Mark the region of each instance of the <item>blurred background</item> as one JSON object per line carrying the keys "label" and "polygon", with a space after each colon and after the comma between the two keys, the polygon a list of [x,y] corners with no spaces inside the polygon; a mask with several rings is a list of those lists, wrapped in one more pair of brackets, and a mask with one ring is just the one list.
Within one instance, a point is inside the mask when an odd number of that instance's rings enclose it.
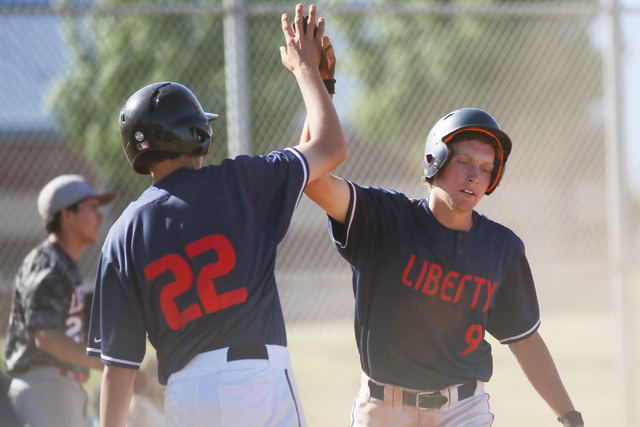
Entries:
{"label": "blurred background", "polygon": [[[536,283],[542,314],[541,334],[546,340],[572,399],[589,426],[636,425],[638,348],[636,303],[639,277],[640,119],[640,0],[578,0],[566,3],[555,0],[444,0],[422,1],[378,0],[317,0],[319,15],[325,17],[337,58],[335,102],[349,143],[349,158],[335,173],[359,184],[398,189],[414,199],[428,195],[421,182],[423,146],[430,127],[448,112],[465,106],[490,111],[515,144],[500,188],[479,204],[478,210],[515,231],[524,240]],[[293,14],[295,2],[244,0],[0,0],[0,351],[4,345],[15,273],[26,253],[46,237],[36,209],[37,193],[45,183],[61,173],[83,173],[98,191],[116,189],[120,198],[105,208],[104,235],[123,209],[150,184],[150,178],[133,173],[122,151],[118,128],[119,109],[139,87],[158,81],[177,81],[191,88],[207,111],[221,115],[213,124],[216,135],[205,165],[241,154],[262,154],[297,143],[306,113],[293,75],[281,65],[278,47],[284,44],[280,24],[281,13]],[[277,274],[295,372],[309,426],[348,426],[361,371],[352,327],[353,300],[349,265],[333,250],[322,210],[304,198],[280,247]],[[494,377],[488,385],[496,426],[558,425],[553,414],[527,383],[508,350],[487,336],[495,349]],[[88,289],[92,290],[100,244],[86,250],[79,263]],[[153,353],[150,348],[148,401],[155,409],[162,406],[162,388],[154,384]],[[87,386],[95,405],[100,379],[95,372]]]}

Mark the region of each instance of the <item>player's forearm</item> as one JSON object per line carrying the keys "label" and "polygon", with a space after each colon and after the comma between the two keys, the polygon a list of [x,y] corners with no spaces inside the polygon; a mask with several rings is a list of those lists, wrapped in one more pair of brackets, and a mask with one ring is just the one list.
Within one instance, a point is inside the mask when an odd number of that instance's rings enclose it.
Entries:
{"label": "player's forearm", "polygon": [[303,129],[301,135],[299,143],[301,145],[306,143],[310,140],[309,125],[308,116],[305,116],[305,121],[303,125]]}
{"label": "player's forearm", "polygon": [[307,110],[308,134],[308,143],[321,144],[323,157],[330,160],[322,164],[323,168],[319,172],[317,176],[330,172],[347,158],[347,150],[345,140],[337,113],[330,96],[321,78],[318,70],[313,67],[300,67],[295,73]]}
{"label": "player's forearm", "polygon": [[[305,118],[305,121],[303,125],[303,128],[300,139],[299,144],[304,144],[308,142],[309,142],[310,138],[309,123],[308,114]],[[333,94],[330,94],[330,98],[333,99]]]}
{"label": "player's forearm", "polygon": [[124,427],[126,423],[134,387],[134,382],[136,371],[131,369],[122,368],[111,366],[105,366],[101,387],[100,406],[100,425],[103,427]]}
{"label": "player's forearm", "polygon": [[537,392],[549,406],[558,417],[575,409],[568,394],[563,384],[551,355],[546,345],[539,334],[537,333],[532,336],[522,341],[508,345],[514,355],[526,377]]}
{"label": "player's forearm", "polygon": [[60,331],[53,329],[45,329],[35,332],[35,341],[36,345],[39,349],[48,353],[63,361],[74,365],[81,366],[91,369],[102,370],[104,366],[101,362],[99,358],[87,356],[85,346],[78,343]]}

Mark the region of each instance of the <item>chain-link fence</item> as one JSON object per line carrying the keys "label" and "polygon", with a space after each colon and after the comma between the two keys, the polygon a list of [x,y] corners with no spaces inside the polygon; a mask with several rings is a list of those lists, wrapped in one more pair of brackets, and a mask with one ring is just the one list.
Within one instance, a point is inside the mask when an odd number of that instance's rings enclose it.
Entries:
{"label": "chain-link fence", "polygon": [[[478,210],[514,230],[524,240],[537,284],[543,319],[542,335],[547,339],[570,394],[591,425],[615,425],[619,411],[619,351],[634,351],[633,343],[625,347],[615,315],[635,299],[637,269],[624,270],[621,287],[612,282],[618,264],[637,263],[637,202],[625,181],[634,182],[639,149],[632,144],[633,104],[633,76],[639,65],[624,34],[632,34],[639,11],[585,0],[565,5],[550,1],[371,1],[317,1],[338,58],[335,102],[349,143],[349,158],[335,173],[357,183],[397,189],[412,197],[426,197],[427,191],[421,183],[423,144],[433,123],[450,110],[470,106],[489,110],[515,143],[501,188],[481,202]],[[214,126],[214,146],[204,163],[217,162],[234,152],[226,142],[244,138],[254,155],[296,144],[305,114],[294,78],[281,64],[278,49],[283,42],[279,18],[283,12],[293,13],[294,4],[259,2],[182,1],[149,3],[103,0],[96,3],[0,1],[0,106],[0,334],[4,338],[11,301],[12,280],[25,254],[46,236],[34,205],[40,187],[60,173],[84,173],[97,189],[118,189],[119,199],[105,208],[104,234],[119,214],[150,182],[130,170],[120,144],[117,120],[122,103],[138,88],[155,81],[179,81],[192,89],[207,111],[221,114]],[[277,274],[301,396],[310,426],[348,425],[351,403],[357,392],[360,370],[351,324],[353,309],[349,267],[332,248],[322,210],[306,199],[301,202],[279,254]],[[523,380],[511,378],[513,359],[496,343],[495,378],[489,385],[497,425],[554,425],[553,415]],[[79,261],[88,288],[92,288],[99,247],[87,249]],[[614,34],[623,35],[617,50]],[[634,382],[635,370],[623,373]]]}

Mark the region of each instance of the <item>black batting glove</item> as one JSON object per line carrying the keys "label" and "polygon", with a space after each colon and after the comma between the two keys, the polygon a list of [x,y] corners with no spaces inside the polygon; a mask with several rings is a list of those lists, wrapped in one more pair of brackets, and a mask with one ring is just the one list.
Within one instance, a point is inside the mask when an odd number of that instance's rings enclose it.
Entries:
{"label": "black batting glove", "polygon": [[558,418],[558,421],[563,424],[564,427],[572,427],[583,426],[584,422],[582,416],[580,412],[574,410],[567,413]]}

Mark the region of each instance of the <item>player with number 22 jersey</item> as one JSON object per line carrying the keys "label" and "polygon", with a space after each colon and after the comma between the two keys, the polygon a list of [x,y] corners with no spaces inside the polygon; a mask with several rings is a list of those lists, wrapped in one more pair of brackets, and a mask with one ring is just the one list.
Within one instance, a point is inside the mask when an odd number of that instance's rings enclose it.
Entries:
{"label": "player with number 22 jersey", "polygon": [[[141,88],[130,97],[120,112],[119,123],[124,152],[136,173],[151,175],[153,184],[125,210],[109,232],[101,254],[94,299],[87,352],[105,362],[100,401],[100,423],[102,427],[121,427],[127,423],[135,373],[145,357],[147,337],[157,352],[159,382],[165,385],[165,427],[189,426],[194,427],[285,427],[306,425],[287,348],[284,320],[274,275],[277,247],[284,237],[296,207],[307,184],[338,166],[346,157],[346,146],[340,123],[319,70],[323,52],[324,18],[316,18],[316,6],[310,5],[308,19],[297,4],[293,24],[285,13],[280,20],[286,46],[280,49],[282,62],[295,76],[309,114],[311,139],[295,147],[256,156],[240,155],[216,165],[203,166],[203,158],[211,147],[213,132],[210,122],[219,116],[206,112],[190,89],[176,82],[157,82]],[[309,31],[299,32],[305,20]]]}
{"label": "player with number 22 jersey", "polygon": [[[157,351],[160,383],[165,384],[171,374],[181,369],[197,354],[211,350],[257,342],[286,346],[284,323],[273,270],[277,245],[284,236],[307,179],[307,167],[303,157],[294,148],[264,156],[241,157],[194,171],[179,169],[151,187],[127,208],[109,232],[101,254],[95,298],[102,298],[101,304],[119,310],[102,317],[102,325],[93,321],[88,350],[101,354],[103,359],[117,366],[138,367],[145,356],[146,333]],[[150,240],[149,236],[163,235],[162,240]],[[132,269],[127,265],[138,265],[144,268]],[[101,291],[107,284],[108,292]]]}

